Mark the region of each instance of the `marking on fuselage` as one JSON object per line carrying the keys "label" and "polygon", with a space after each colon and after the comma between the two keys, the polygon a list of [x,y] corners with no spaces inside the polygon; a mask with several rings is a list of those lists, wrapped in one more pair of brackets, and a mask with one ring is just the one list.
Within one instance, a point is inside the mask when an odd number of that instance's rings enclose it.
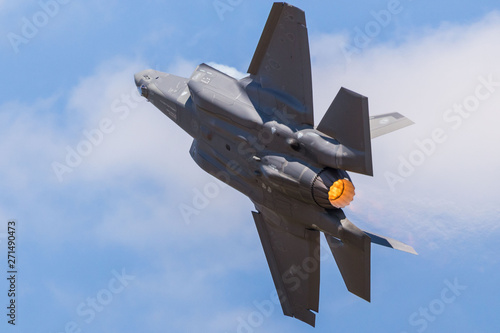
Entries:
{"label": "marking on fuselage", "polygon": [[271,187],[266,185],[265,183],[262,183],[262,188],[268,192],[268,193],[272,193],[272,189]]}

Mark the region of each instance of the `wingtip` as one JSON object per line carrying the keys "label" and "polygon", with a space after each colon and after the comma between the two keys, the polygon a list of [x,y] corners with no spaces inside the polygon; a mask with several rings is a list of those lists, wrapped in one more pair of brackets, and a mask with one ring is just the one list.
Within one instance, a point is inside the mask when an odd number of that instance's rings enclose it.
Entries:
{"label": "wingtip", "polygon": [[293,314],[293,317],[313,327],[315,327],[315,324],[316,314],[309,310],[300,310]]}
{"label": "wingtip", "polygon": [[409,251],[407,252],[415,255],[419,255],[418,254],[413,247],[410,246],[411,251]]}

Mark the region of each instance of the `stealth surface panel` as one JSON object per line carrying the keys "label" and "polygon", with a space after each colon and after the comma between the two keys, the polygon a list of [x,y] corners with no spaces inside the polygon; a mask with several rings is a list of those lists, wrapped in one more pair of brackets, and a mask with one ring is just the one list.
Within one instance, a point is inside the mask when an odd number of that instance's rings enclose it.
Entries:
{"label": "stealth surface panel", "polygon": [[315,325],[315,315],[312,311],[318,312],[319,297],[320,255],[319,231],[315,230],[303,229],[303,238],[290,234],[280,227],[266,220],[262,213],[252,212],[263,247],[281,303],[284,314],[301,320],[313,326]]}
{"label": "stealth surface panel", "polygon": [[249,68],[248,73],[255,75],[254,80],[260,83],[263,88],[274,91],[278,94],[284,95],[285,99],[291,100],[291,104],[299,104],[303,108],[297,108],[294,120],[298,123],[314,126],[311,71],[311,66],[307,31],[304,11],[284,3],[276,3],[274,4]]}
{"label": "stealth surface panel", "polygon": [[371,255],[371,244],[370,237],[358,228],[347,219],[341,221],[343,228],[342,239],[340,240],[330,235],[325,234],[326,238],[345,283],[348,290],[354,294],[364,299],[369,302],[370,298]]}
{"label": "stealth surface panel", "polygon": [[368,175],[373,175],[372,159],[371,152],[370,127],[368,105],[368,98],[357,93],[342,87],[339,91],[317,128],[317,130],[334,138],[343,145],[364,155],[364,165],[360,165],[359,170],[351,170]]}

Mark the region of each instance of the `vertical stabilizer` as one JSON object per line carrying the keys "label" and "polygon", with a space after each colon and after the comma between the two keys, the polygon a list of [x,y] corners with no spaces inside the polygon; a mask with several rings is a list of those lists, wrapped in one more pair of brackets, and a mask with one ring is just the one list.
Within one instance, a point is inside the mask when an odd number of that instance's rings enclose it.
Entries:
{"label": "vertical stabilizer", "polygon": [[358,228],[347,219],[341,220],[342,228],[342,240],[325,233],[325,236],[347,288],[351,292],[369,302],[370,302],[370,288],[371,244],[370,237]]}
{"label": "vertical stabilizer", "polygon": [[373,174],[371,147],[370,123],[368,107],[368,98],[359,94],[342,87],[333,101],[317,128],[317,130],[337,140],[344,146],[355,152],[359,157],[359,170],[351,170],[353,171],[372,176]]}

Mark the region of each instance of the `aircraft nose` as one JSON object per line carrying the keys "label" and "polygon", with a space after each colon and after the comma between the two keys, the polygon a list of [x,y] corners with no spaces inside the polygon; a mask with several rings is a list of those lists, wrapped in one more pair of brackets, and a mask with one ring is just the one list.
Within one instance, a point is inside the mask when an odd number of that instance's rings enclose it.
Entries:
{"label": "aircraft nose", "polygon": [[146,69],[148,70],[144,70],[135,74],[134,77],[136,85],[138,86],[142,84],[148,84],[151,79],[155,76],[155,71],[151,69]]}
{"label": "aircraft nose", "polygon": [[148,69],[135,74],[134,75],[134,80],[140,95],[146,98],[148,98],[148,85],[150,82],[152,75],[152,70]]}
{"label": "aircraft nose", "polygon": [[139,72],[135,74],[134,73],[134,78],[136,86],[139,87],[141,84],[141,82],[144,77],[144,75],[145,71],[141,71],[143,72]]}

